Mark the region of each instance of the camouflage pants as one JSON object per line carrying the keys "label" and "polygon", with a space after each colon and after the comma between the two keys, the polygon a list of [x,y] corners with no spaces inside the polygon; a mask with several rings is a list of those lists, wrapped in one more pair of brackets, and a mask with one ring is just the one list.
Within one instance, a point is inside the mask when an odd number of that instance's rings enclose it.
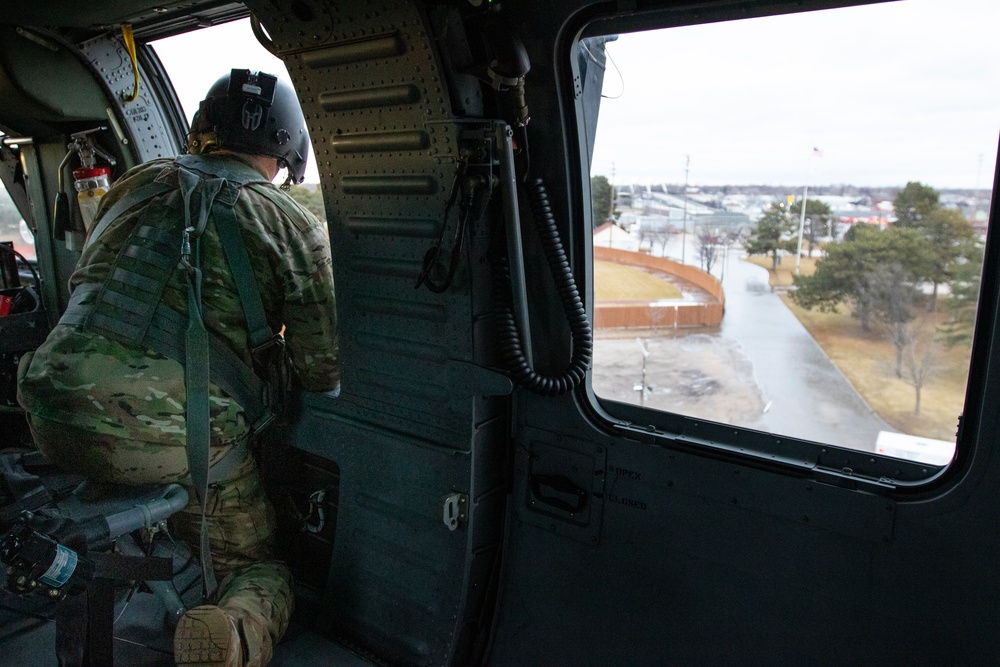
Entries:
{"label": "camouflage pants", "polygon": [[[271,658],[273,647],[287,629],[293,606],[291,575],[287,567],[275,558],[275,513],[264,492],[254,459],[249,455],[226,480],[210,487],[206,508],[213,563],[221,580],[218,605],[241,621],[249,651],[248,666],[266,665]],[[173,534],[196,549],[199,542],[201,511],[187,473],[186,455],[178,447],[152,443],[121,442],[117,439],[30,415],[29,420],[36,445],[49,459],[72,471],[101,482],[132,483],[180,482],[188,488],[191,502],[168,521]],[[217,460],[227,452],[225,448],[212,452],[212,460]]]}

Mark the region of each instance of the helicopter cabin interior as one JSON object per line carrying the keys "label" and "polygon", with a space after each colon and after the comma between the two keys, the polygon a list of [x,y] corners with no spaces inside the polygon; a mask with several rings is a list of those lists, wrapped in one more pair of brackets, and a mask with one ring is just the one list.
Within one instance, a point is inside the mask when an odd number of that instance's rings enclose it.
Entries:
{"label": "helicopter cabin interior", "polygon": [[[1000,27],[1000,12],[987,2],[804,0],[173,0],[34,0],[0,9],[0,172],[13,222],[0,238],[0,428],[5,448],[31,448],[30,432],[16,398],[17,361],[40,344],[69,302],[68,282],[89,229],[85,210],[78,207],[73,170],[102,165],[112,183],[136,164],[182,154],[190,119],[181,92],[189,75],[168,66],[164,43],[230,25],[281,62],[298,94],[311,136],[316,184],[332,244],[342,381],[337,393],[303,393],[296,413],[264,435],[258,459],[279,513],[283,551],[297,579],[294,625],[273,664],[294,665],[987,665],[1000,656],[1000,455],[1000,353],[997,225],[993,225],[1000,82],[982,60]],[[936,377],[954,379],[952,390],[926,380],[920,420],[921,374],[915,335],[894,342],[860,329],[858,291],[823,310],[816,279],[865,239],[889,239],[902,224],[900,196],[933,191],[925,220],[946,220],[962,233],[931,244],[956,251],[920,270],[902,257],[889,268],[912,272],[879,285],[908,286],[906,317],[873,316],[872,330],[901,333],[922,322],[965,337],[956,347],[939,347]],[[0,610],[0,662],[56,665],[50,613],[20,614]],[[169,649],[152,637],[162,619],[135,598],[140,633],[115,632],[118,664],[170,664]],[[835,330],[855,332],[851,349],[889,349],[867,390],[829,344]],[[608,297],[612,274],[679,284],[680,296]],[[766,286],[780,259],[801,274],[780,296]],[[803,146],[791,175],[765,168],[790,142]],[[195,61],[214,78],[227,71],[210,39]],[[771,219],[789,225],[771,249],[755,252]],[[877,400],[898,385],[903,407],[883,410]],[[836,171],[848,146],[857,149],[849,176]],[[988,128],[968,151],[960,131]],[[865,126],[880,127],[878,140],[852,139]],[[841,70],[806,67],[820,53]],[[842,318],[818,335],[816,317]],[[699,144],[701,129],[728,145]],[[814,129],[820,117],[835,119],[832,131]],[[890,171],[895,153],[912,172]],[[961,48],[936,43],[962,33]],[[775,108],[749,100],[763,90]],[[930,229],[917,219],[910,237]]]}

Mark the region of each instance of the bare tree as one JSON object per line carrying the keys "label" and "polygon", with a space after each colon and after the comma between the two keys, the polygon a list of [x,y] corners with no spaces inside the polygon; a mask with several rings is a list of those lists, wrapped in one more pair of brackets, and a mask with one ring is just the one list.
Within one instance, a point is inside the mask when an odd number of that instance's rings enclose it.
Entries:
{"label": "bare tree", "polygon": [[919,416],[921,405],[921,391],[927,380],[937,368],[939,359],[938,351],[932,334],[922,330],[914,331],[905,348],[904,359],[906,372],[903,380],[915,388],[915,400],[914,415]]}
{"label": "bare tree", "polygon": [[652,243],[658,243],[660,246],[660,256],[664,256],[666,248],[676,231],[676,229],[671,225],[668,224],[655,227],[651,231]]}
{"label": "bare tree", "polygon": [[872,285],[877,292],[879,317],[888,324],[887,337],[894,345],[896,352],[895,374],[898,379],[903,377],[903,358],[905,349],[912,341],[914,333],[910,323],[913,318],[911,307],[919,297],[915,286],[908,282],[906,272],[900,264],[896,263],[874,273]]}
{"label": "bare tree", "polygon": [[640,252],[647,241],[649,244],[650,252],[652,252],[652,248],[654,241],[654,236],[649,228],[640,223],[636,228],[635,235],[638,241],[638,245]]}
{"label": "bare tree", "polygon": [[699,228],[696,233],[697,247],[698,254],[702,267],[705,272],[710,273],[718,257],[720,247],[722,240],[719,234],[715,231],[708,231]]}

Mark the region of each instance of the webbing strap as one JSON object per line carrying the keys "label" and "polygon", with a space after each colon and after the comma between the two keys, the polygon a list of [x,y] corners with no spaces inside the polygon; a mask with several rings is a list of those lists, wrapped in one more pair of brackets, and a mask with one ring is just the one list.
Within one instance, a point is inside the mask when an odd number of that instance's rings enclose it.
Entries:
{"label": "webbing strap", "polygon": [[245,245],[243,241],[233,207],[216,202],[212,212],[220,242],[233,276],[244,312],[252,348],[257,348],[272,338],[273,334],[267,322],[261,296]]}
{"label": "webbing strap", "polygon": [[185,336],[185,391],[186,449],[189,472],[198,497],[201,510],[200,525],[200,556],[203,578],[203,594],[206,600],[211,600],[217,588],[212,560],[207,518],[209,480],[211,428],[209,394],[210,372],[209,335],[204,325],[202,309],[202,272],[200,266],[200,242],[207,223],[212,204],[226,182],[222,179],[205,179],[183,167],[178,172],[178,181],[184,204],[185,225],[182,246],[182,262],[187,270],[188,284],[188,324]]}
{"label": "webbing strap", "polygon": [[173,187],[165,183],[155,181],[139,187],[125,195],[107,210],[101,218],[97,225],[93,227],[84,245],[84,250],[90,245],[124,212],[159,195],[170,191]]}

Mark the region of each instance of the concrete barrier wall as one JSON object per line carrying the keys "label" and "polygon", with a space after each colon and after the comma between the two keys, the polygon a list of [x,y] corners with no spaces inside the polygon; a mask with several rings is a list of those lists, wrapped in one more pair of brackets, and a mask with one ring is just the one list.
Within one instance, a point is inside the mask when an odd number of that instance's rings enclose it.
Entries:
{"label": "concrete barrier wall", "polygon": [[596,305],[594,314],[595,328],[676,328],[706,326],[718,326],[722,322],[723,308],[721,304],[692,303],[672,305]]}
{"label": "concrete barrier wall", "polygon": [[601,247],[594,247],[595,259],[642,267],[675,275],[696,285],[717,299],[717,303],[700,303],[694,302],[664,305],[650,304],[595,304],[594,328],[675,328],[720,325],[724,314],[724,292],[719,280],[699,269],[664,258],[654,257],[641,253]]}

